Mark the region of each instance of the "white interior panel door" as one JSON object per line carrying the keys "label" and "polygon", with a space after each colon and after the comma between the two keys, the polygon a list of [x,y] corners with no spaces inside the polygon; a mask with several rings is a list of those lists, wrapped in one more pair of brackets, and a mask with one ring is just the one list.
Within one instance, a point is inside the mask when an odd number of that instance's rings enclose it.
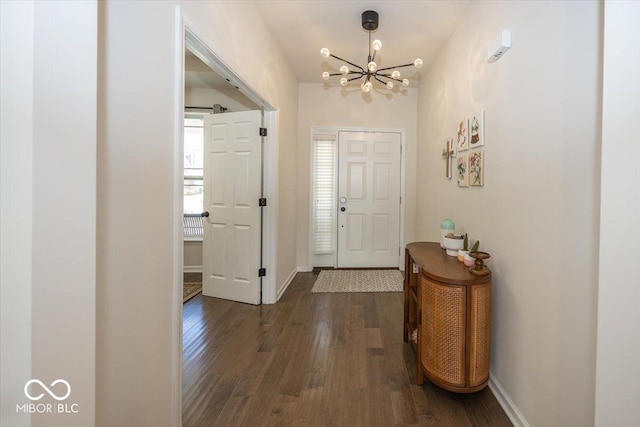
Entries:
{"label": "white interior panel door", "polygon": [[254,304],[260,304],[260,280],[259,276],[261,241],[261,209],[258,205],[262,187],[261,158],[261,138],[259,134],[262,114],[259,110],[209,115],[204,118],[204,198],[203,228],[203,295]]}
{"label": "white interior panel door", "polygon": [[401,140],[399,133],[347,132],[339,132],[338,220],[338,268],[359,267],[399,267],[400,217],[400,172]]}

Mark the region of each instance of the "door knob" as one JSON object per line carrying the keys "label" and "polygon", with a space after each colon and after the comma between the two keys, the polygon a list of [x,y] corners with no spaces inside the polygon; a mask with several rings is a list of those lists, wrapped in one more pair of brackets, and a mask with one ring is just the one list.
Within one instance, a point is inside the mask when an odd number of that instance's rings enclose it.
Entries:
{"label": "door knob", "polygon": [[346,211],[346,208],[345,207],[341,207],[340,209],[342,212]]}
{"label": "door knob", "polygon": [[201,217],[209,217],[209,213],[210,212],[206,211],[201,213]]}

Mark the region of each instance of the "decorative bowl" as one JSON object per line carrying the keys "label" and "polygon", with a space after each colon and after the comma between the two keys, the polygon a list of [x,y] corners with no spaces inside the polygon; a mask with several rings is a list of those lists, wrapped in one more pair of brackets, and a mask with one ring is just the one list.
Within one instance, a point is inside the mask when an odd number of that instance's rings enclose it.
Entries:
{"label": "decorative bowl", "polygon": [[458,236],[456,235],[457,238],[443,237],[443,243],[446,250],[447,255],[457,257],[458,253],[458,250],[463,249],[464,245],[464,239],[462,235]]}

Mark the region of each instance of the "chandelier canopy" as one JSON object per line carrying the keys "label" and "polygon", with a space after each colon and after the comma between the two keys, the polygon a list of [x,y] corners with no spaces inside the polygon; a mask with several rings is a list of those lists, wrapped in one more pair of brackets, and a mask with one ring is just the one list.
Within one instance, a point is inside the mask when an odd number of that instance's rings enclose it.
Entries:
{"label": "chandelier canopy", "polygon": [[326,81],[335,76],[342,76],[339,81],[341,86],[345,86],[350,82],[360,79],[364,79],[360,87],[363,92],[368,92],[372,89],[373,85],[372,81],[375,80],[389,89],[394,89],[394,82],[397,82],[406,88],[409,84],[409,80],[406,78],[401,79],[401,73],[396,69],[413,66],[419,69],[423,64],[422,59],[418,58],[412,63],[382,68],[378,68],[378,64],[375,62],[376,54],[382,47],[382,42],[378,40],[371,41],[371,32],[378,28],[379,16],[377,12],[370,10],[362,13],[362,26],[369,34],[369,52],[366,67],[362,67],[344,59],[332,54],[328,48],[322,48],[320,51],[322,57],[327,58],[332,57],[348,65],[342,65],[339,69],[340,73],[330,73],[326,71],[322,73],[322,78]]}

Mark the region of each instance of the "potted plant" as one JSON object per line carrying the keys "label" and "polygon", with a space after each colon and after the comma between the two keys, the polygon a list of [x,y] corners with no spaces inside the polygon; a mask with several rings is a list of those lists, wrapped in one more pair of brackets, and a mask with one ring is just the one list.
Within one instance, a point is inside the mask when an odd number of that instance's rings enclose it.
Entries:
{"label": "potted plant", "polygon": [[464,236],[463,249],[458,250],[458,254],[457,257],[459,262],[464,262],[464,256],[468,254],[469,253],[468,244],[468,235],[466,232]]}
{"label": "potted plant", "polygon": [[478,251],[479,247],[479,241],[476,241],[472,247],[470,251],[469,251],[464,255],[464,259],[463,261],[464,265],[470,267],[474,265],[475,261],[475,259],[468,254],[471,252]]}

